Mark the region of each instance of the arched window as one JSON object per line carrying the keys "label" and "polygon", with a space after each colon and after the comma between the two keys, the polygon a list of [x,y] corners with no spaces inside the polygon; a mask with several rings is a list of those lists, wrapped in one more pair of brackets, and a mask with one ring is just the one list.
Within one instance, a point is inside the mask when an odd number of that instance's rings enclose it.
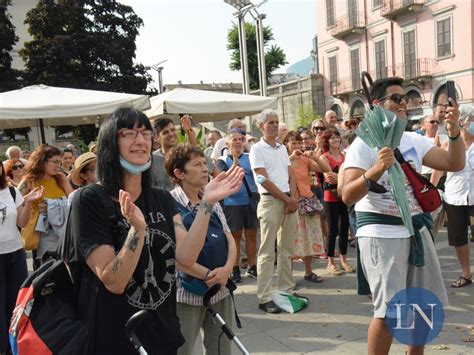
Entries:
{"label": "arched window", "polygon": [[338,118],[338,119],[342,119],[343,114],[342,111],[341,106],[337,104],[333,104],[330,109],[334,111],[336,114]]}
{"label": "arched window", "polygon": [[364,118],[365,112],[366,110],[363,101],[359,100],[356,100],[352,105],[350,109],[350,118],[357,118],[361,119]]}
{"label": "arched window", "polygon": [[[447,104],[448,103],[448,99],[446,89],[446,85],[442,85],[438,90],[435,95],[433,104],[435,105],[439,103],[443,104]],[[460,99],[459,98],[459,94],[456,89],[456,100]]]}

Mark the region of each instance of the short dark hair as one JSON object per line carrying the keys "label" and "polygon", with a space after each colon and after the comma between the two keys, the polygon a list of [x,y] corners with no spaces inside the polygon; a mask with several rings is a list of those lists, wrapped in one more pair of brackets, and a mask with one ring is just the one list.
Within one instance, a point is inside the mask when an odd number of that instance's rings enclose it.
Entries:
{"label": "short dark hair", "polygon": [[348,144],[351,145],[353,142],[357,137],[356,131],[354,129],[350,129],[350,130],[345,131],[343,135],[343,138],[346,139]]}
{"label": "short dark hair", "polygon": [[325,130],[322,136],[322,141],[323,149],[325,152],[329,151],[330,144],[329,143],[330,138],[334,135],[341,137],[340,133],[337,129],[333,128],[330,128]]}
{"label": "short dark hair", "polygon": [[[139,128],[143,127],[148,130],[152,130],[151,123],[144,113],[136,109],[128,107],[118,109],[109,116],[102,124],[98,135],[97,158],[97,177],[109,194],[114,197],[118,196],[119,190],[124,188],[123,175],[123,170],[120,164],[117,135],[118,131],[122,129],[133,129],[136,124]],[[142,187],[147,188],[151,185],[150,168],[142,174]]]}
{"label": "short dark hair", "polygon": [[302,137],[301,137],[300,133],[299,133],[295,131],[289,131],[284,138],[283,143],[285,146],[292,138],[297,141],[302,141]]}
{"label": "short dark hair", "polygon": [[379,99],[387,95],[386,92],[387,88],[391,86],[402,86],[403,82],[403,79],[399,77],[391,77],[387,78],[382,78],[375,81],[372,86],[370,94],[372,99],[372,100]]}
{"label": "short dark hair", "polygon": [[194,146],[189,144],[179,144],[174,147],[166,154],[165,159],[165,168],[169,176],[175,183],[179,184],[180,180],[176,178],[174,174],[174,170],[177,169],[184,171],[185,164],[193,158],[197,156],[204,157],[204,153],[202,151],[198,146]]}
{"label": "short dark hair", "polygon": [[61,153],[61,157],[62,157],[64,153],[70,153],[74,155],[74,153],[72,149],[66,147],[66,148],[63,149]]}
{"label": "short dark hair", "polygon": [[164,128],[170,124],[174,124],[173,120],[172,120],[169,118],[161,118],[155,120],[153,126],[155,133],[156,134],[158,135]]}

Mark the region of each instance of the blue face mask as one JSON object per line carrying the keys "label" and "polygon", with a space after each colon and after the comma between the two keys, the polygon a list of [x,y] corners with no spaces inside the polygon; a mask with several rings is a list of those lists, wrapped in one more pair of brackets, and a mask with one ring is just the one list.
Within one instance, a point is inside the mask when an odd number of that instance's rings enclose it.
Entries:
{"label": "blue face mask", "polygon": [[128,172],[134,175],[139,175],[143,172],[149,169],[151,165],[151,158],[147,163],[140,165],[133,164],[127,161],[120,156],[119,157],[120,163],[123,169],[124,169]]}
{"label": "blue face mask", "polygon": [[474,122],[470,122],[469,124],[468,131],[470,135],[474,135]]}

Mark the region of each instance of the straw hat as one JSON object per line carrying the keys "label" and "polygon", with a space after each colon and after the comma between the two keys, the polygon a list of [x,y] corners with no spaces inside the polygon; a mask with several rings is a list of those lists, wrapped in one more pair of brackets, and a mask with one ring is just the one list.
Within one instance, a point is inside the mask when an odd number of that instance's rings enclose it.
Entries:
{"label": "straw hat", "polygon": [[94,161],[96,161],[97,158],[95,154],[91,152],[86,152],[78,157],[75,161],[74,164],[74,170],[71,176],[71,179],[72,183],[78,186],[82,186],[83,182],[79,175],[81,171],[85,166]]}

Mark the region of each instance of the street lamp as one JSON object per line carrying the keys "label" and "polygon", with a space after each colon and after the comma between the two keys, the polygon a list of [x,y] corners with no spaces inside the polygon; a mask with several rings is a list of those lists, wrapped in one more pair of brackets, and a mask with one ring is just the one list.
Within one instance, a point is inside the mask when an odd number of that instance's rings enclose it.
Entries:
{"label": "street lamp", "polygon": [[256,35],[258,60],[260,92],[260,96],[266,96],[266,76],[265,57],[263,35],[263,19],[265,19],[266,15],[258,13],[257,8],[268,1],[264,0],[255,6],[250,0],[223,0],[227,3],[237,9],[237,11],[234,15],[239,19],[239,42],[241,65],[243,73],[243,93],[248,95],[249,91],[248,64],[247,57],[246,39],[245,30],[245,22],[244,17],[249,12],[256,22]]}
{"label": "street lamp", "polygon": [[158,75],[159,94],[163,93],[163,85],[162,74],[163,66],[160,65],[168,61],[166,60],[164,60],[160,62],[151,66],[151,68],[157,71]]}

